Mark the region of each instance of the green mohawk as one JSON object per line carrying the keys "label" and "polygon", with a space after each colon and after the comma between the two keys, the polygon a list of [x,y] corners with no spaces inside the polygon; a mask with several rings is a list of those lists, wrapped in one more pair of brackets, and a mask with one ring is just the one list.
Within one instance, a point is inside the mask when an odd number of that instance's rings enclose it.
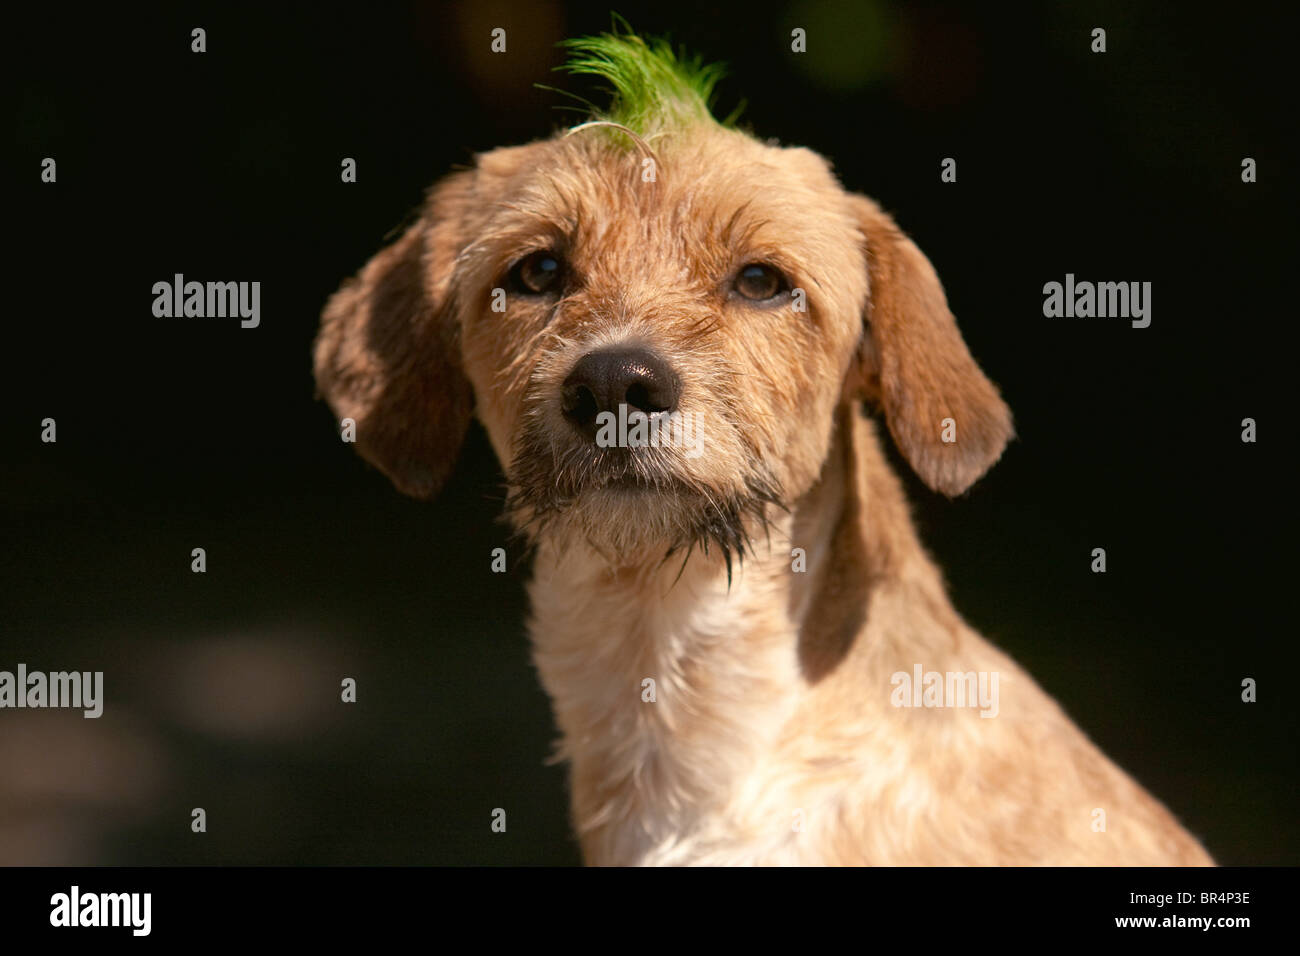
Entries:
{"label": "green mohawk", "polygon": [[[711,110],[715,87],[725,74],[724,64],[705,64],[701,57],[689,57],[684,50],[675,51],[667,38],[644,39],[633,32],[627,21],[615,15],[612,32],[562,41],[559,45],[570,51],[568,61],[557,69],[571,74],[596,76],[610,84],[611,102],[607,110],[602,111],[592,106],[593,118],[619,124],[642,136],[648,136],[663,128],[713,121]],[[740,112],[739,106],[721,125],[730,126]]]}

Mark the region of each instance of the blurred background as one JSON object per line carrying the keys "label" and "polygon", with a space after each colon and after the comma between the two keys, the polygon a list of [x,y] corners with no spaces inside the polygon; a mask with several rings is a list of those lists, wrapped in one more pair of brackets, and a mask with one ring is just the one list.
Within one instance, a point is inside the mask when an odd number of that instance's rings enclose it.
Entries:
{"label": "blurred background", "polygon": [[[433,505],[406,500],[338,439],[328,409],[314,399],[309,350],[324,300],[383,244],[435,179],[479,150],[535,139],[576,120],[538,81],[592,96],[584,82],[552,73],[559,39],[609,28],[608,4],[541,2],[451,4],[164,5],[134,13],[7,12],[11,76],[5,167],[9,274],[0,396],[0,670],[104,670],[105,716],[88,721],[75,711],[0,711],[0,863],[570,864],[580,859],[568,829],[564,769],[546,763],[556,733],[524,637],[526,563],[499,520],[501,475],[476,425],[453,480]],[[1119,2],[999,4],[802,1],[785,4],[617,3],[633,26],[730,65],[718,112],[747,99],[743,120],[760,135],[825,153],[849,188],[875,195],[934,261],[972,351],[1014,409],[1020,439],[969,496],[951,503],[925,490],[900,461],[921,531],[967,620],[1020,661],[1107,753],[1169,805],[1223,864],[1298,862],[1296,717],[1286,693],[1295,671],[1293,449],[1294,203],[1282,197],[1291,153],[1291,36],[1251,6]],[[154,319],[151,286],[179,272],[195,279],[261,281],[261,327],[244,331],[235,320]],[[1041,286],[1070,272],[1080,279],[1153,282],[1153,324],[1140,331],[1117,319],[1044,319]],[[490,573],[491,549],[510,553],[509,574]],[[339,702],[341,678],[358,680],[357,704]],[[57,159],[57,185],[38,181],[43,157]],[[1089,573],[1092,548],[1107,549],[1108,573]],[[357,159],[358,183],[340,183],[341,158]],[[1258,444],[1240,442],[1242,418],[1258,420]],[[940,183],[942,158],[958,159],[958,182]],[[507,30],[507,54],[489,53],[492,28]],[[191,28],[207,30],[207,53],[190,53]],[[1241,183],[1242,158],[1256,158],[1259,182]],[[57,419],[57,444],[39,441],[43,418]],[[190,832],[193,807],[207,810],[208,833]],[[207,549],[207,573],[190,572],[192,548]],[[1258,703],[1240,702],[1245,677],[1259,681]],[[807,30],[807,54],[790,52],[793,28]],[[1107,29],[1107,53],[1088,50],[1096,26]],[[495,807],[508,811],[505,835],[488,827]]]}

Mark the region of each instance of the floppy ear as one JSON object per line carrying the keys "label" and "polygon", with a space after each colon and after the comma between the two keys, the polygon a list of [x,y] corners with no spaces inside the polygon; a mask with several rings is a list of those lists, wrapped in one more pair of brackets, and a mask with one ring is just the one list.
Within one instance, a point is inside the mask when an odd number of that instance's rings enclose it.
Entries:
{"label": "floppy ear", "polygon": [[952,497],[968,488],[998,459],[1013,433],[1010,411],[972,358],[961,336],[934,268],[918,248],[873,201],[857,195],[849,197],[865,240],[869,277],[869,295],[858,382],[868,396],[880,400],[894,441],[922,480],[931,488]]}
{"label": "floppy ear", "polygon": [[318,392],[325,397],[339,419],[350,418],[356,422],[356,445],[361,455],[384,472],[402,492],[421,498],[432,498],[450,474],[473,412],[472,388],[462,370],[449,293],[455,259],[459,252],[459,213],[471,190],[472,173],[459,173],[444,181],[431,194],[421,219],[393,244],[376,254],[357,276],[345,282],[326,304],[315,346],[315,370]]}

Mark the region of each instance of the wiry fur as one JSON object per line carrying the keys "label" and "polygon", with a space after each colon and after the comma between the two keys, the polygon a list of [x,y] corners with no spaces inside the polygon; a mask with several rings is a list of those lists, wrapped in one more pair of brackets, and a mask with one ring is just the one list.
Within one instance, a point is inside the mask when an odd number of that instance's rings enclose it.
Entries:
{"label": "wiry fur", "polygon": [[[996,461],[1012,432],[1009,411],[966,350],[929,261],[872,201],[845,193],[822,159],[701,120],[657,126],[644,143],[604,126],[488,154],[434,190],[421,220],[329,301],[315,352],[318,383],[338,414],[357,419],[359,450],[410,493],[432,496],[450,466],[473,407],[507,473],[510,518],[536,548],[530,625],[537,667],[561,731],[559,755],[571,763],[574,824],[592,863],[1143,864],[1210,862],[1204,851],[1161,806],[1098,751],[1024,672],[962,622],[914,533],[898,482],[886,464],[861,400],[880,406],[897,445],[931,488],[959,494]],[[692,459],[678,448],[596,449],[560,412],[559,387],[580,356],[611,344],[646,346],[666,358],[682,381],[680,408],[700,418],[704,454]],[[975,710],[891,707],[891,675],[920,663],[928,670],[1001,674],[1000,715],[983,720]],[[505,314],[489,307],[514,262],[536,250],[554,250],[569,266],[562,292],[551,298],[509,295]],[[807,294],[808,311],[741,300],[729,293],[736,271],[749,262],[771,263]],[[806,573],[791,570],[794,548],[807,552]],[[941,440],[946,418],[956,424],[956,442]],[[642,177],[647,150],[655,161],[654,181]],[[655,680],[655,701],[643,700],[644,679]],[[1106,811],[1106,831],[1094,830],[1095,809]]]}

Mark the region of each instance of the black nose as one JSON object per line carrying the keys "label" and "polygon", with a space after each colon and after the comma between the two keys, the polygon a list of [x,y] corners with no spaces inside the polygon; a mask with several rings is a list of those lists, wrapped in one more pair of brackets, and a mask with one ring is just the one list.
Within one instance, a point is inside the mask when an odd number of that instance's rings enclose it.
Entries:
{"label": "black nose", "polygon": [[602,412],[618,413],[619,404],[627,404],[629,412],[638,410],[647,414],[676,411],[680,395],[680,381],[665,361],[645,348],[609,348],[588,353],[577,362],[562,386],[562,408],[566,417],[582,430],[594,430],[597,416]]}

